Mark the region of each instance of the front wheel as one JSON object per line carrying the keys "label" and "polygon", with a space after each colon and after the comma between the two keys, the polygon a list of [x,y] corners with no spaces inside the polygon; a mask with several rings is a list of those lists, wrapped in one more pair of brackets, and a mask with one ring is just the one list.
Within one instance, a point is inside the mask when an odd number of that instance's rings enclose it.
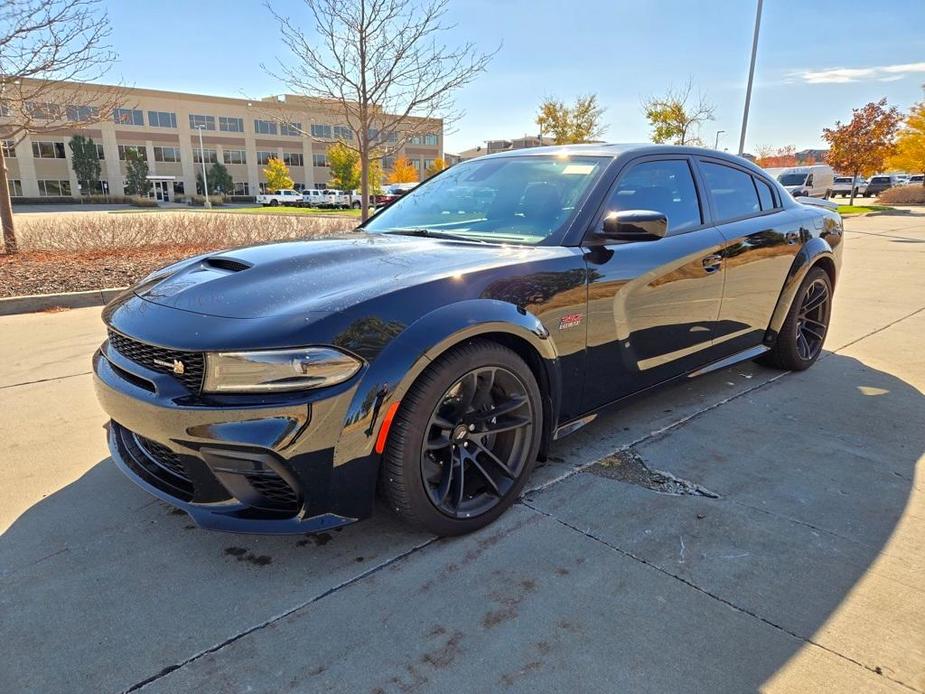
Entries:
{"label": "front wheel", "polygon": [[533,468],[539,448],[542,425],[542,398],[532,371],[514,351],[491,341],[471,341],[445,354],[421,375],[401,402],[390,431],[379,487],[389,506],[410,525],[441,536],[466,534],[490,524],[514,503]]}
{"label": "front wheel", "polygon": [[354,201],[352,204],[352,208],[355,209],[360,209],[361,205],[360,201]]}
{"label": "front wheel", "polygon": [[271,207],[275,207],[279,205],[279,204],[278,200],[272,199],[269,204]]}
{"label": "front wheel", "polygon": [[814,267],[809,272],[800,287],[773,347],[761,360],[769,365],[786,370],[806,370],[819,358],[827,333],[831,315],[832,284],[827,272],[819,267]]}

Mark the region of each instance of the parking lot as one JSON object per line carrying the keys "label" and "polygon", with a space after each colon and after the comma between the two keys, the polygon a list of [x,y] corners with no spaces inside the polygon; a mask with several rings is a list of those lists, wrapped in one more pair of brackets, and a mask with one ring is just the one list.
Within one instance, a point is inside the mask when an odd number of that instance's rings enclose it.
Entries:
{"label": "parking lot", "polygon": [[665,390],[609,414],[555,445],[521,502],[491,527],[468,537],[444,540],[407,532],[385,512],[341,531],[309,537],[271,537],[219,534],[196,529],[188,518],[137,489],[107,458],[103,414],[94,400],[89,357],[105,336],[97,308],[0,318],[0,644],[0,692],[219,691],[425,692],[464,687],[471,691],[925,691],[925,246],[925,208],[849,219],[845,264],[836,290],[833,323],[822,359],[806,373],[780,373],[747,362]]}

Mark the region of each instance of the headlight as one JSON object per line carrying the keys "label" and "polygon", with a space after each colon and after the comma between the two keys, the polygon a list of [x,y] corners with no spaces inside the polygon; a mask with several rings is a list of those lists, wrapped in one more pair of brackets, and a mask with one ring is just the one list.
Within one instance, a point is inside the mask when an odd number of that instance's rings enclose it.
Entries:
{"label": "headlight", "polygon": [[307,347],[298,349],[237,352],[206,353],[204,392],[268,392],[289,391],[322,387],[341,383],[352,377],[362,366],[360,361],[336,349],[324,347]]}

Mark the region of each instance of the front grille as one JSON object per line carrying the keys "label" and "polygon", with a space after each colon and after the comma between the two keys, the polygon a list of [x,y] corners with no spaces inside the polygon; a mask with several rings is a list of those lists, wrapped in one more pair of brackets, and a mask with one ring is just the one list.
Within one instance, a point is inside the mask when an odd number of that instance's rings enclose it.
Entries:
{"label": "front grille", "polygon": [[185,482],[189,483],[191,481],[184,465],[182,456],[172,451],[166,447],[160,444],[140,436],[136,434],[136,440],[145,453],[147,453],[159,466]]}
{"label": "front grille", "polygon": [[298,498],[296,492],[279,476],[271,470],[266,470],[258,474],[254,473],[245,475],[246,479],[256,491],[268,501],[272,508],[282,510],[296,510],[298,506]]}
{"label": "front grille", "polygon": [[[118,352],[127,358],[149,369],[169,374],[181,382],[191,391],[198,394],[201,390],[204,370],[204,354],[199,352],[172,350],[151,345],[133,339],[109,329],[108,334],[110,345]],[[177,373],[177,368],[182,369],[182,373]]]}

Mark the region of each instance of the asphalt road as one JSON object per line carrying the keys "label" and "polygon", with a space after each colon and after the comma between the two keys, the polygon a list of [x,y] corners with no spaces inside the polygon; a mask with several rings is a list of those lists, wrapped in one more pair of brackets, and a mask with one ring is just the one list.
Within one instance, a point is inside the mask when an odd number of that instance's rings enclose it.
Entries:
{"label": "asphalt road", "polygon": [[89,373],[89,357],[103,337],[98,308],[0,318],[0,692],[201,691],[245,692],[570,691],[925,691],[925,356],[925,213],[848,219],[846,264],[836,292],[834,320],[823,357],[808,373],[784,374],[747,363],[666,390],[606,416],[556,445],[522,501],[492,527],[468,537],[446,541],[408,532],[383,511],[373,519],[330,534],[285,539],[204,532],[124,479],[109,459]]}

